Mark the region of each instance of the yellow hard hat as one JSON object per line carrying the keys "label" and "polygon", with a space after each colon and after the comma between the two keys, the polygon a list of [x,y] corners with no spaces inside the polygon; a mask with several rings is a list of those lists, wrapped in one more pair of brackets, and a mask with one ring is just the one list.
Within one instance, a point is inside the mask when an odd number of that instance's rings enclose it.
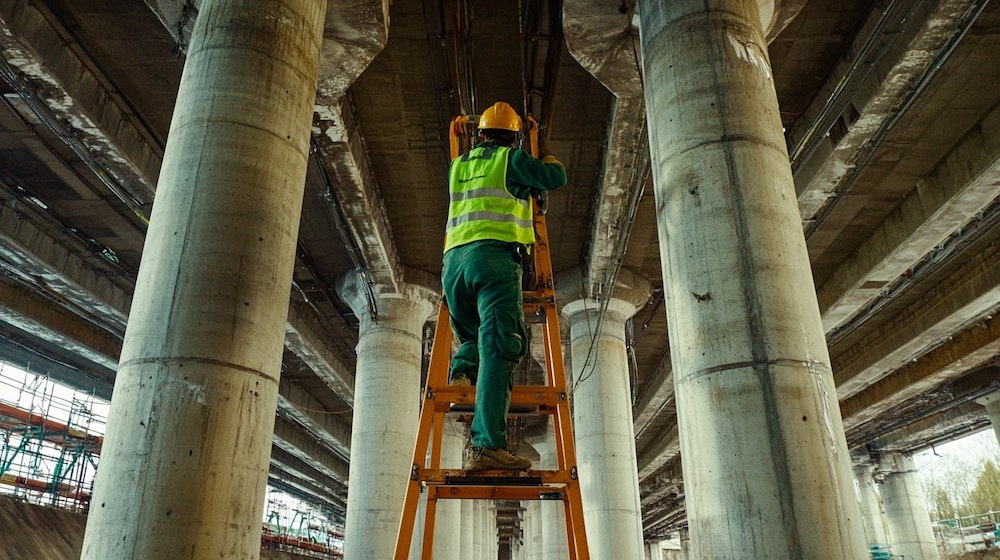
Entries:
{"label": "yellow hard hat", "polygon": [[514,109],[508,104],[504,102],[497,102],[484,111],[480,117],[478,129],[499,129],[517,132],[521,130],[522,123],[521,119]]}

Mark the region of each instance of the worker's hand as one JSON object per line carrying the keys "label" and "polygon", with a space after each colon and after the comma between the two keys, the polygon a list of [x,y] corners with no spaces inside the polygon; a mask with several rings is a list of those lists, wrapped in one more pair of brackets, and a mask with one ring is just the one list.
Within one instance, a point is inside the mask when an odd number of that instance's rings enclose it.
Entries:
{"label": "worker's hand", "polygon": [[539,140],[538,153],[538,158],[543,160],[547,156],[551,156],[552,153],[549,147],[548,140],[542,138]]}
{"label": "worker's hand", "polygon": [[561,162],[552,154],[548,154],[541,158],[542,163],[555,164],[561,167],[565,170],[565,165]]}

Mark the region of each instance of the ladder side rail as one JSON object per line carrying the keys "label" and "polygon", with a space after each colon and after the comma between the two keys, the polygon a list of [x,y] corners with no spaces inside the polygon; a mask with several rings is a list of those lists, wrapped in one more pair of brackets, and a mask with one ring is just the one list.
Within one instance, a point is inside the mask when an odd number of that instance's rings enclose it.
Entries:
{"label": "ladder side rail", "polygon": [[421,559],[431,560],[433,557],[433,550],[436,514],[437,500],[437,492],[433,492],[428,487],[426,511],[423,531],[423,535],[421,553]]}
{"label": "ladder side rail", "polygon": [[566,489],[567,498],[564,502],[566,513],[567,535],[571,560],[589,560],[589,548],[586,536],[580,485],[577,476],[577,464],[571,416],[569,411],[568,390],[565,374],[554,287],[545,216],[538,211],[536,202],[535,226],[537,238],[535,256],[537,288],[545,296],[551,298],[551,304],[543,305],[546,315],[543,327],[546,359],[549,381],[554,387],[562,387],[568,397],[557,406],[557,413],[553,416],[557,456],[560,471],[569,471],[571,479]]}

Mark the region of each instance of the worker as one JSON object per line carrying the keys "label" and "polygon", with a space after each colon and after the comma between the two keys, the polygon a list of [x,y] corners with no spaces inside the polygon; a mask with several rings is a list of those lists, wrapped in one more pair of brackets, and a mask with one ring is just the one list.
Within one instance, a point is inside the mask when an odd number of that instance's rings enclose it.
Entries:
{"label": "worker", "polygon": [[506,421],[509,410],[514,368],[527,352],[526,330],[523,313],[521,283],[521,265],[534,241],[531,198],[533,193],[552,190],[565,185],[567,178],[564,165],[545,149],[540,160],[514,146],[523,121],[508,103],[498,102],[482,113],[478,124],[479,142],[474,148],[451,162],[449,169],[450,202],[443,261],[442,284],[451,319],[451,325],[460,345],[451,362],[449,385],[476,386],[476,401],[464,469],[471,471],[490,469],[525,470],[531,468],[531,460],[508,452]]}

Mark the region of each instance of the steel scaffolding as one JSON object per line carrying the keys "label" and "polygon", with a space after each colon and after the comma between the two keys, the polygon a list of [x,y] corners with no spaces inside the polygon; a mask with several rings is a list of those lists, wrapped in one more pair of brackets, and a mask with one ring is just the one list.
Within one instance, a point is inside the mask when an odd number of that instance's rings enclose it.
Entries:
{"label": "steel scaffolding", "polygon": [[0,493],[13,495],[20,500],[41,505],[49,505],[82,512],[87,512],[107,417],[107,403],[90,395],[69,389],[45,376],[31,373],[0,361],[0,435],[3,439],[0,449]]}

